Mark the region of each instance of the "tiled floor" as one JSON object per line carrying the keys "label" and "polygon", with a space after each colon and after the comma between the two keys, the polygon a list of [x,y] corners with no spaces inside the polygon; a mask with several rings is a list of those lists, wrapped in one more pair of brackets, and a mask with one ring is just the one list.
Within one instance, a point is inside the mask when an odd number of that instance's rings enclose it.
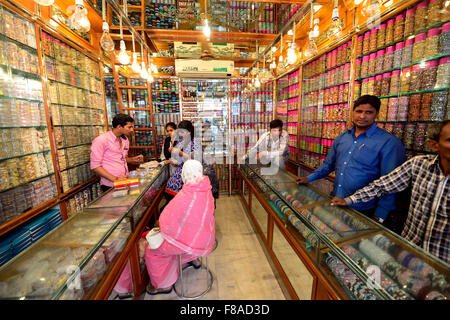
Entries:
{"label": "tiled floor", "polygon": [[[218,243],[216,250],[212,252],[208,259],[208,265],[214,275],[214,281],[211,291],[201,299],[223,300],[227,299],[246,300],[250,299],[261,300],[282,300],[286,298],[260,244],[258,237],[251,225],[243,208],[239,196],[222,196],[218,199],[215,216],[216,220],[216,236]],[[141,295],[140,299],[149,300],[168,300],[179,299],[173,290],[170,294],[163,294],[152,296],[145,294]],[[205,284],[201,281],[195,281],[195,275],[199,275],[200,270],[194,270],[184,277],[190,276],[186,286],[192,289]]]}

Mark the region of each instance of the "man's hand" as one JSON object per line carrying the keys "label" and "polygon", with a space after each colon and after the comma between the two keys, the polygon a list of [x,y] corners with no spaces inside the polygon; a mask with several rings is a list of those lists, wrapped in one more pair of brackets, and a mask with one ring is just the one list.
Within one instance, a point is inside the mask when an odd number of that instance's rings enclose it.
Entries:
{"label": "man's hand", "polygon": [[372,216],[371,219],[378,223],[383,225],[384,221],[384,220],[375,216]]}
{"label": "man's hand", "polygon": [[331,201],[331,205],[334,206],[347,206],[347,205],[346,201],[342,198],[338,197],[334,197]]}
{"label": "man's hand", "polygon": [[129,177],[126,175],[121,175],[117,177],[115,181],[119,181],[127,179]]}
{"label": "man's hand", "polygon": [[309,183],[309,179],[306,177],[299,177],[296,179],[296,183],[299,184],[305,184]]}
{"label": "man's hand", "polygon": [[173,161],[169,160],[164,160],[165,165],[166,164],[169,164]]}
{"label": "man's hand", "polygon": [[143,163],[144,161],[144,157],[143,155],[139,155],[137,156],[136,156],[132,159],[136,162],[139,163]]}

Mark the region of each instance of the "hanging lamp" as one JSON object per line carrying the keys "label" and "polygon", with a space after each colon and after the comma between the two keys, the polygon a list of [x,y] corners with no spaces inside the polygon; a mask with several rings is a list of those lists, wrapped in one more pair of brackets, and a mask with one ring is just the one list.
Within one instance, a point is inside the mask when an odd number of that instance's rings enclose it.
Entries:
{"label": "hanging lamp", "polygon": [[[75,7],[74,11],[70,16],[68,20],[68,24],[71,29],[81,32],[85,33],[89,31],[90,29],[90,22],[88,18],[87,17],[87,10],[84,4],[83,0],[75,0]],[[72,6],[68,8],[70,9]]]}
{"label": "hanging lamp", "polygon": [[328,32],[328,36],[331,37],[339,37],[343,28],[343,23],[341,19],[339,17],[338,0],[335,0],[334,7],[332,15],[332,21],[331,26]]}
{"label": "hanging lamp", "polygon": [[103,49],[107,52],[109,52],[113,51],[115,46],[113,40],[110,35],[109,30],[109,26],[107,22],[106,21],[106,7],[105,0],[102,0],[102,12],[103,26],[102,24],[103,33],[100,39],[100,44]]}
{"label": "hanging lamp", "polygon": [[133,54],[133,61],[131,67],[132,71],[136,73],[140,73],[141,70],[139,65],[138,63],[137,54],[135,50],[135,42],[134,33],[132,30],[132,36]]}
{"label": "hanging lamp", "polygon": [[317,54],[317,46],[314,40],[313,21],[314,18],[313,17],[314,11],[313,6],[313,2],[311,2],[311,10],[310,8],[311,13],[310,24],[309,41],[308,41],[306,49],[304,53],[305,58],[308,58],[313,56]]}
{"label": "hanging lamp", "polygon": [[[118,60],[121,65],[128,65],[130,62],[130,57],[126,51],[126,48],[125,43],[123,39],[123,31],[122,20],[122,16],[123,15],[119,14],[120,28],[120,38],[121,36],[120,45],[120,52],[118,55]],[[125,7],[125,14],[126,12],[126,5]],[[126,0],[125,0],[125,4],[126,4]]]}

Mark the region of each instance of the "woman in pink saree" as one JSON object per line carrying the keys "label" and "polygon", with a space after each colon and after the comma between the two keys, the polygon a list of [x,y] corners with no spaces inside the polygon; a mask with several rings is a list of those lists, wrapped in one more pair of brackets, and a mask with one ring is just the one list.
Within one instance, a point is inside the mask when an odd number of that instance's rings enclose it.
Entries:
{"label": "woman in pink saree", "polygon": [[188,160],[183,167],[182,173],[183,185],[182,189],[164,209],[159,218],[159,227],[164,239],[160,247],[152,250],[146,245],[145,258],[146,266],[150,278],[150,282],[146,289],[148,294],[168,293],[172,291],[172,287],[179,275],[178,260],[178,255],[182,255],[182,264],[189,262],[197,266],[194,262],[198,257],[209,255],[213,247],[215,239],[214,199],[211,192],[212,188],[208,177],[203,175],[203,168],[200,162],[196,160]]}

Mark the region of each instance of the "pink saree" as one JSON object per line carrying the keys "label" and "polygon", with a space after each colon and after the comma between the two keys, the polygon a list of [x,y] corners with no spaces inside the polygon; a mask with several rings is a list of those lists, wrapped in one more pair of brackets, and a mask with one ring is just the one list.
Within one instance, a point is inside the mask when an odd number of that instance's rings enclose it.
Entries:
{"label": "pink saree", "polygon": [[197,183],[183,185],[182,189],[165,208],[160,217],[159,222],[161,232],[164,238],[162,245],[157,249],[150,249],[146,246],[145,259],[151,283],[156,288],[164,288],[173,285],[176,281],[179,273],[177,256],[182,254],[182,264],[186,263],[199,257],[208,255],[211,251],[214,244],[215,238],[214,201],[211,191],[211,185],[208,177],[205,176]]}

